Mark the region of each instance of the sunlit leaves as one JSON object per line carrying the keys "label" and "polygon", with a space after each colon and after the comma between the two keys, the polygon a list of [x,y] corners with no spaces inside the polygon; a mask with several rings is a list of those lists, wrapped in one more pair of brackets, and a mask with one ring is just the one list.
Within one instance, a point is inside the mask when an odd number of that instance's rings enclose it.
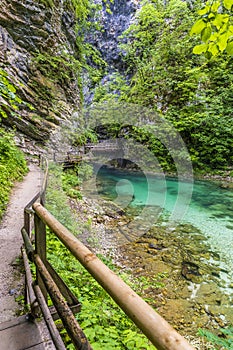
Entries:
{"label": "sunlit leaves", "polygon": [[231,10],[233,5],[233,0],[223,0],[224,7],[228,10]]}
{"label": "sunlit leaves", "polygon": [[219,53],[226,52],[232,56],[231,44],[229,47],[228,44],[233,40],[232,21],[232,10],[233,0],[224,0],[220,1],[214,0],[212,2],[208,1],[202,9],[198,13],[200,17],[198,19],[194,24],[190,32],[191,35],[200,35],[201,40],[206,44],[206,50],[201,49],[202,46],[198,45],[193,48],[193,53],[197,54],[201,54],[205,53],[208,58],[212,56],[217,56]]}
{"label": "sunlit leaves", "polygon": [[190,33],[192,34],[190,35],[196,34],[200,34],[206,27],[206,23],[203,19],[199,19],[193,26]]}
{"label": "sunlit leaves", "polygon": [[218,45],[219,49],[221,52],[225,50],[227,46],[228,38],[228,37],[227,33],[223,33],[225,34],[219,36]]}
{"label": "sunlit leaves", "polygon": [[210,38],[211,34],[211,28],[209,27],[205,27],[202,31],[202,35],[201,35],[203,43],[204,42],[208,42],[206,41]]}
{"label": "sunlit leaves", "polygon": [[231,42],[227,44],[226,51],[229,55],[233,55],[233,42]]}
{"label": "sunlit leaves", "polygon": [[193,53],[197,54],[201,54],[206,52],[208,47],[208,45],[204,44],[199,44],[201,45],[196,45],[193,50]]}
{"label": "sunlit leaves", "polygon": [[212,3],[211,10],[213,13],[217,12],[221,4],[220,1],[216,1]]}

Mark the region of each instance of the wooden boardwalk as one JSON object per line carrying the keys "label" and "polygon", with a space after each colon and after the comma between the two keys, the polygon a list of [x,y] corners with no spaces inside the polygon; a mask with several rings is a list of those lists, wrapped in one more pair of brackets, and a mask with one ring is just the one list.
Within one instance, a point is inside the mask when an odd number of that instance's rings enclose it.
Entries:
{"label": "wooden boardwalk", "polygon": [[54,350],[56,349],[51,339],[48,331],[44,321],[29,321],[24,315],[7,322],[0,323],[0,350],[24,350],[28,349],[33,350]]}

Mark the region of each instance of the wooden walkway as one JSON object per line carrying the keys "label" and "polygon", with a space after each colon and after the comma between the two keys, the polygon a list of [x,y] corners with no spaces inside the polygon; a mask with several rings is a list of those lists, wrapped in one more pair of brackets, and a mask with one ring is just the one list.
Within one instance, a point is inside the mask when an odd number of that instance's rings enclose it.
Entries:
{"label": "wooden walkway", "polygon": [[54,350],[56,349],[51,339],[48,331],[44,321],[37,322],[28,320],[25,315],[14,319],[11,321],[5,322],[0,324],[0,350],[24,350],[28,349],[33,350]]}

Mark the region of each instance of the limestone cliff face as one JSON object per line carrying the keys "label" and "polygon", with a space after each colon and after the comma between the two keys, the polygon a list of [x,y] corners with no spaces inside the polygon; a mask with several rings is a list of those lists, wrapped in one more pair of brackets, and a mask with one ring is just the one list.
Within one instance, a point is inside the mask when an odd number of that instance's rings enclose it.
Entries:
{"label": "limestone cliff face", "polygon": [[124,70],[124,65],[122,61],[122,51],[119,46],[122,41],[121,36],[124,31],[128,28],[135,15],[136,11],[139,7],[139,2],[136,0],[119,0],[110,2],[109,12],[104,1],[102,0],[94,0],[94,3],[101,5],[101,11],[97,12],[98,18],[94,19],[99,21],[101,26],[101,30],[98,34],[90,32],[88,36],[87,34],[86,40],[91,43],[98,49],[104,59],[108,64],[110,69],[113,68],[113,69]]}
{"label": "limestone cliff face", "polygon": [[0,121],[6,125],[14,127],[31,138],[42,141],[48,139],[53,129],[63,121],[69,120],[73,112],[80,109],[80,95],[78,85],[78,77],[76,71],[79,53],[73,28],[74,24],[74,17],[71,11],[63,8],[63,1],[54,0],[54,6],[50,7],[43,4],[36,0],[1,0],[0,7]]}

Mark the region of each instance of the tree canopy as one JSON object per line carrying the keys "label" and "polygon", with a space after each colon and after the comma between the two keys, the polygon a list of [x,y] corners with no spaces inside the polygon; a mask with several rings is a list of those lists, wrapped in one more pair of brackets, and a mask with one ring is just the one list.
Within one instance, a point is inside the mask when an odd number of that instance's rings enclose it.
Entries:
{"label": "tree canopy", "polygon": [[[126,74],[119,71],[110,77],[104,86],[100,84],[96,89],[94,99],[98,102],[116,98],[122,101],[141,105],[152,109],[172,122],[175,127],[182,137],[187,147],[195,168],[204,171],[214,171],[232,166],[233,160],[233,100],[232,96],[233,80],[233,62],[232,57],[224,52],[220,55],[211,54],[211,59],[202,55],[193,54],[193,48],[198,42],[198,38],[190,35],[190,29],[195,21],[198,2],[194,6],[180,0],[171,0],[166,2],[147,0],[137,13],[135,20],[123,35],[121,44],[126,70]],[[169,168],[170,160],[157,142],[142,134],[142,130],[135,133],[136,138],[144,141],[155,153],[160,155],[165,167]],[[197,32],[199,24],[194,26],[193,33]],[[214,45],[206,43],[211,50]],[[229,51],[229,46],[225,46],[225,51]]]}

